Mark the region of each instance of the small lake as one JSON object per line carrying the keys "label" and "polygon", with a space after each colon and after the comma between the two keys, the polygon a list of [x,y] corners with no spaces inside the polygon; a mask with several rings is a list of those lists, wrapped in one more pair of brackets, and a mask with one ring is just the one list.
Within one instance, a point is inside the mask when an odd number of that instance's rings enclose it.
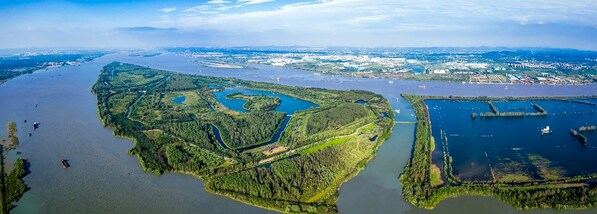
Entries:
{"label": "small lake", "polygon": [[173,97],[172,102],[179,104],[181,104],[186,100],[186,96],[179,96],[174,98]]}
{"label": "small lake", "polygon": [[223,87],[217,84],[211,83],[209,83],[208,86],[210,89],[219,89]]}
{"label": "small lake", "polygon": [[230,109],[241,112],[248,112],[249,110],[244,109],[243,106],[247,101],[238,99],[230,99],[226,98],[227,95],[235,93],[241,93],[247,95],[261,95],[268,96],[277,97],[281,99],[280,106],[276,107],[275,111],[284,112],[291,116],[295,111],[305,110],[317,106],[316,104],[300,99],[286,95],[267,91],[250,89],[246,88],[238,87],[233,88],[226,88],[225,90],[214,93],[215,97],[217,101],[223,104]]}
{"label": "small lake", "polygon": [[[597,165],[593,164],[597,161],[597,131],[582,132],[589,140],[586,146],[581,144],[575,137],[570,134],[570,129],[577,129],[581,126],[595,125],[597,121],[597,106],[572,102],[555,100],[523,101],[505,101],[493,102],[500,112],[522,111],[527,112],[536,112],[532,104],[538,104],[548,112],[548,116],[503,117],[481,118],[471,119],[471,112],[491,112],[488,102],[476,101],[465,101],[429,100],[425,102],[429,108],[433,135],[436,141],[436,150],[433,155],[433,161],[439,166],[443,165],[443,147],[447,139],[447,149],[452,157],[454,174],[464,180],[492,180],[492,171],[497,175],[516,171],[534,179],[542,179],[538,166],[532,163],[532,158],[541,157],[547,159],[550,170],[556,170],[564,177],[597,173]],[[548,125],[553,133],[542,135],[540,130]],[[445,132],[445,137],[440,135],[441,131]]]}
{"label": "small lake", "polygon": [[[267,91],[257,90],[239,87],[235,87],[233,88],[227,88],[224,90],[214,93],[214,95],[217,101],[223,104],[229,109],[241,112],[249,112],[249,110],[244,109],[243,106],[247,101],[238,99],[232,99],[226,98],[227,95],[235,93],[241,93],[245,95],[260,95],[276,97],[281,99],[280,105],[273,110],[280,112],[285,112],[287,115],[280,128],[276,132],[273,138],[269,141],[265,143],[249,146],[242,149],[251,149],[270,144],[278,141],[285,128],[295,112],[312,108],[319,107],[316,104],[300,99],[286,95]],[[227,148],[222,140],[222,139],[216,126],[212,126],[217,139],[220,145]]]}
{"label": "small lake", "polygon": [[355,102],[355,103],[364,105],[365,104],[369,103],[368,102],[364,100],[360,100],[360,99],[356,101]]}

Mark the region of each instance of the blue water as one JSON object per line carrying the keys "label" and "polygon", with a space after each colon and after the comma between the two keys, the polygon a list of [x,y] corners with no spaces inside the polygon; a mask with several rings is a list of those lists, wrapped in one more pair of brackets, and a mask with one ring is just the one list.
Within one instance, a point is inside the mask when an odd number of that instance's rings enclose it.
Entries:
{"label": "blue water", "polygon": [[174,98],[173,97],[172,101],[178,104],[182,104],[186,99],[186,96],[179,96]]}
{"label": "blue water", "polygon": [[217,89],[222,88],[222,86],[212,83],[210,83],[208,84],[209,88],[213,89]]}
{"label": "blue water", "polygon": [[[597,165],[593,164],[597,161],[597,132],[586,132],[582,133],[590,140],[586,146],[581,145],[568,131],[584,125],[593,125],[597,123],[597,106],[563,101],[551,100],[531,101],[541,106],[548,112],[548,116],[497,118],[481,118],[471,119],[471,112],[483,112],[490,111],[487,102],[478,102],[470,101],[464,102],[440,100],[429,100],[425,102],[429,108],[433,134],[436,144],[436,150],[433,154],[433,162],[439,165],[443,162],[442,146],[446,144],[440,135],[440,129],[446,133],[448,140],[448,151],[453,160],[454,174],[464,180],[491,180],[490,164],[494,171],[499,171],[501,166],[510,161],[522,162],[524,167],[529,167],[528,171],[531,178],[541,179],[537,170],[532,165],[528,159],[529,154],[539,155],[552,161],[549,169],[561,169],[564,176],[586,175],[597,172]],[[502,113],[505,109],[531,111],[530,102],[524,101],[495,102]],[[541,135],[540,129],[548,125],[554,131],[550,134]]]}
{"label": "blue water", "polygon": [[284,112],[290,115],[297,111],[304,110],[308,109],[312,107],[317,107],[317,105],[313,103],[303,100],[289,96],[277,93],[267,91],[257,90],[237,87],[235,88],[226,88],[225,90],[214,93],[216,100],[221,103],[228,107],[229,109],[241,112],[248,112],[248,110],[244,109],[243,106],[247,101],[246,100],[230,99],[225,97],[230,94],[239,92],[248,95],[260,95],[273,96],[277,97],[281,99],[281,104],[274,110],[280,112]]}
{"label": "blue water", "polygon": [[358,100],[354,103],[361,104],[367,104],[368,102],[364,100],[359,100],[361,99]]}
{"label": "blue water", "polygon": [[534,107],[532,104],[535,102],[527,101],[495,101],[493,102],[500,112],[528,112],[526,113],[538,112]]}
{"label": "blue water", "polygon": [[422,73],[424,70],[422,66],[418,65],[406,65],[403,67],[408,68],[413,70],[413,72],[418,73]]}
{"label": "blue water", "polygon": [[[279,128],[276,132],[273,138],[269,141],[265,143],[250,146],[242,148],[241,150],[245,150],[255,148],[273,143],[279,140],[280,137],[294,113],[294,112],[304,110],[315,107],[318,107],[318,105],[301,99],[277,93],[266,91],[236,87],[234,88],[226,88],[225,90],[214,93],[216,100],[230,109],[241,112],[249,112],[242,106],[247,102],[246,100],[230,99],[226,98],[227,95],[240,92],[246,95],[261,95],[277,97],[281,99],[280,105],[274,111],[285,112],[287,115]],[[219,143],[222,147],[229,149],[223,142],[217,128],[213,125],[214,132]]]}

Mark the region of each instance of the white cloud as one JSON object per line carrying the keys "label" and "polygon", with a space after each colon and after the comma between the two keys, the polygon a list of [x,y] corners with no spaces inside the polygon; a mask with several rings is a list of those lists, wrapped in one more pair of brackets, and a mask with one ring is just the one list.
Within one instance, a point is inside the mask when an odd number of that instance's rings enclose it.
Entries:
{"label": "white cloud", "polygon": [[164,8],[160,9],[161,12],[166,13],[170,13],[176,11],[177,9],[173,7],[168,7],[170,8]]}
{"label": "white cloud", "polygon": [[210,1],[209,1],[205,4],[227,4],[231,2],[227,0],[212,0]]}
{"label": "white cloud", "polygon": [[[558,0],[546,0],[539,2],[535,0],[508,0],[496,2],[470,2],[466,0],[443,1],[437,0],[405,0],[401,1],[391,0],[378,0],[374,2],[367,0],[324,0],[294,3],[272,9],[261,9],[238,12],[232,9],[248,4],[254,4],[268,2],[273,0],[238,0],[236,5],[202,7],[203,11],[183,17],[176,23],[171,23],[177,27],[199,28],[207,27],[225,30],[254,30],[258,31],[269,30],[292,30],[318,29],[339,30],[358,30],[359,26],[367,28],[374,24],[377,28],[395,29],[397,22],[404,26],[412,26],[412,30],[421,29],[415,25],[420,25],[426,29],[432,26],[459,26],[471,27],[510,23],[563,23],[597,27],[597,1],[591,0],[582,0],[564,3]],[[203,20],[195,23],[195,19]]]}
{"label": "white cloud", "polygon": [[[158,23],[162,27],[173,27],[189,31],[206,30],[243,36],[256,41],[285,41],[289,44],[301,44],[301,41],[316,41],[321,44],[345,41],[345,44],[366,44],[378,42],[398,41],[401,37],[407,46],[409,41],[418,41],[420,45],[428,41],[446,41],[446,38],[438,38],[437,34],[453,38],[452,43],[456,45],[466,43],[458,43],[464,36],[481,35],[494,35],[488,39],[500,40],[496,34],[507,32],[500,35],[514,34],[535,25],[591,27],[597,29],[597,10],[597,0],[581,0],[573,2],[562,3],[558,0],[544,0],[539,3],[535,0],[506,0],[498,2],[470,2],[466,0],[445,1],[441,0],[377,0],[373,2],[369,0],[306,0],[302,2],[288,4],[273,8],[266,6],[244,7],[250,2],[265,2],[270,0],[239,0],[224,4],[204,4],[188,9],[174,20]],[[486,37],[477,41],[487,41]],[[434,35],[429,38],[425,35]]]}
{"label": "white cloud", "polygon": [[238,0],[237,3],[240,4],[251,5],[256,4],[260,4],[270,2],[276,1],[274,0]]}
{"label": "white cloud", "polygon": [[348,23],[355,24],[360,24],[373,22],[386,20],[387,19],[391,16],[387,15],[373,15],[371,16],[363,16],[355,18],[352,19],[348,21]]}

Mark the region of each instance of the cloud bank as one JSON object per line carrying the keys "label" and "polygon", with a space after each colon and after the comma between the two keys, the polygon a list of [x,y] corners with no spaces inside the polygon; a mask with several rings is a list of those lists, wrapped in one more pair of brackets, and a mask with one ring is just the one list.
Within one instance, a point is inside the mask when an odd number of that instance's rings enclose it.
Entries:
{"label": "cloud bank", "polygon": [[[89,10],[93,5],[74,3],[67,10],[86,11],[92,14],[82,14],[82,21],[77,22],[55,23],[43,21],[57,19],[68,12],[58,13],[47,12],[19,19],[19,14],[42,6],[34,4],[22,7],[0,9],[0,13],[6,11],[0,15],[0,24],[7,23],[0,33],[11,34],[27,32],[41,34],[67,34],[75,40],[87,41],[91,38],[106,38],[106,45],[111,44],[154,46],[175,45],[179,46],[202,45],[232,46],[269,45],[359,46],[398,46],[402,47],[441,46],[531,46],[564,47],[587,49],[597,49],[597,4],[595,0],[563,1],[547,0],[541,1],[533,0],[475,1],[456,0],[452,1],[426,0],[325,0],[315,1],[251,0],[210,0],[199,4],[195,2],[163,1],[140,5],[131,2],[131,8],[143,8],[129,13],[119,13],[112,11],[122,5],[114,3],[102,5],[106,10]],[[0,47],[5,47],[28,44],[41,46],[64,45],[62,41],[31,37],[15,38],[0,34]],[[151,26],[155,30],[133,31],[123,29],[133,29],[141,26]],[[18,15],[10,16],[11,12]]]}

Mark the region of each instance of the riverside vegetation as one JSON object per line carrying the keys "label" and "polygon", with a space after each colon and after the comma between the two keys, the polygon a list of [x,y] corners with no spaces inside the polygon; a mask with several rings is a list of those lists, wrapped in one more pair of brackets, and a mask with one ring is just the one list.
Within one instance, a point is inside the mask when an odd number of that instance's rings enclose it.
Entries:
{"label": "riverside vegetation", "polygon": [[[571,99],[563,97],[502,98],[476,97],[454,97],[424,96],[403,94],[402,96],[410,102],[414,109],[418,122],[416,128],[416,139],[413,150],[412,156],[400,178],[403,188],[403,195],[406,201],[420,207],[431,209],[444,199],[461,195],[493,196],[503,201],[511,204],[516,208],[525,210],[535,208],[574,209],[588,208],[597,206],[597,189],[593,181],[597,178],[595,174],[582,175],[570,177],[546,176],[542,179],[521,181],[514,180],[468,181],[462,180],[452,173],[452,157],[444,152],[443,161],[443,171],[438,169],[436,165],[432,164],[431,155],[437,145],[432,135],[429,114],[425,101],[431,99],[472,101],[509,100],[565,100],[571,102],[576,102]],[[547,112],[537,104],[533,107],[540,113],[534,114],[523,114],[518,116],[544,116]],[[529,155],[530,160],[536,162],[544,162],[548,161],[536,155]],[[510,116],[501,114],[490,102],[492,112],[488,112],[494,116]],[[591,131],[593,126],[583,126],[578,130]],[[444,131],[440,136],[446,136]]]}
{"label": "riverside vegetation", "polygon": [[27,189],[27,187],[22,179],[26,174],[26,160],[19,158],[15,161],[14,168],[8,174],[5,167],[5,156],[6,152],[17,147],[19,144],[16,122],[13,121],[8,124],[7,129],[9,145],[0,146],[0,213],[8,213],[15,206],[11,203],[18,201],[23,195]]}
{"label": "riverside vegetation", "polygon": [[[389,136],[393,127],[393,115],[388,101],[381,96],[367,91],[345,91],[297,87],[247,81],[231,78],[212,77],[182,74],[115,62],[104,67],[92,90],[97,96],[98,114],[105,126],[114,128],[114,135],[131,138],[135,144],[128,152],[136,156],[145,170],[159,174],[170,172],[189,173],[204,180],[205,187],[208,191],[261,207],[282,212],[314,212],[321,213],[338,212],[335,205],[340,185],[360,172],[374,156],[378,148]],[[215,98],[214,93],[233,87],[239,87],[282,94],[313,103],[317,106],[292,113],[274,111],[281,101],[275,96],[249,95],[241,93],[229,94],[225,99],[240,99],[248,101],[243,106],[248,112],[233,111]],[[171,99],[185,95],[183,103],[176,103]],[[367,101],[359,105],[358,100]],[[282,133],[276,138],[279,129]]]}

